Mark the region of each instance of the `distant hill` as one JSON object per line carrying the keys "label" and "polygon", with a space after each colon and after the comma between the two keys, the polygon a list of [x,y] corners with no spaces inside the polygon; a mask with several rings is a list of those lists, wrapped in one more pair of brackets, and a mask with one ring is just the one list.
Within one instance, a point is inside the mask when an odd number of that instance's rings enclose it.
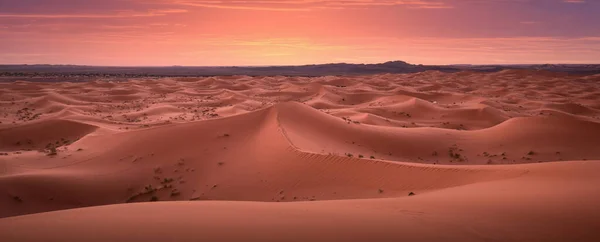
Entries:
{"label": "distant hill", "polygon": [[57,77],[70,76],[83,78],[90,77],[160,77],[171,76],[175,77],[196,76],[248,75],[253,76],[273,76],[277,75],[290,76],[314,76],[337,75],[359,75],[393,73],[413,73],[427,71],[455,72],[464,71],[492,72],[510,69],[524,69],[541,70],[582,74],[600,74],[600,65],[565,65],[559,64],[523,65],[416,65],[401,61],[391,61],[377,64],[360,64],[338,63],[294,66],[277,66],[243,67],[239,66],[225,67],[204,67],[182,66],[148,67],[115,67],[93,66],[63,65],[0,65],[0,75],[5,80],[9,77],[29,78],[40,77]]}

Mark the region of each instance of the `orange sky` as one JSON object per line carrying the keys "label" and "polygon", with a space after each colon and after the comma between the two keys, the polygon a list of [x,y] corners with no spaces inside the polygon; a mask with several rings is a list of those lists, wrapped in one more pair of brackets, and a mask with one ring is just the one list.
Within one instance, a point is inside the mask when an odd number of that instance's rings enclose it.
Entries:
{"label": "orange sky", "polygon": [[600,1],[580,0],[311,0],[264,0],[254,1],[232,0],[43,0],[0,0],[0,64],[42,63],[55,64],[118,65],[277,65],[341,62],[370,63],[398,60],[419,64],[454,64],[463,63],[480,64],[525,63],[600,63]]}

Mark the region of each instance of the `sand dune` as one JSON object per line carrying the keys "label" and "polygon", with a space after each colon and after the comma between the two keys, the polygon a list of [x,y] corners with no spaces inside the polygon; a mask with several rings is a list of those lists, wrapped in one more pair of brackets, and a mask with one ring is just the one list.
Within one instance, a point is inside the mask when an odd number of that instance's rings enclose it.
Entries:
{"label": "sand dune", "polygon": [[[600,201],[597,175],[592,171],[600,168],[596,162],[571,162],[567,164],[545,164],[531,168],[534,174],[514,179],[475,184],[409,197],[382,199],[303,202],[292,203],[210,202],[165,202],[106,206],[55,212],[0,219],[0,231],[4,238],[13,241],[106,241],[110,240],[127,241],[160,241],[164,240],[195,241],[199,239],[213,241],[445,241],[597,241],[600,237],[597,232],[600,215],[592,212]],[[29,228],[36,228],[34,234]]]}
{"label": "sand dune", "polygon": [[29,123],[15,127],[7,128],[0,130],[0,135],[2,138],[0,141],[0,146],[6,151],[13,151],[37,149],[42,149],[51,146],[61,146],[70,144],[90,133],[94,132],[97,127],[91,125],[68,120],[54,119]]}
{"label": "sand dune", "polygon": [[[429,71],[414,74],[349,77],[230,77],[139,79],[122,82],[104,80],[82,83],[43,83],[24,82],[0,83],[0,184],[0,218],[0,240],[5,241],[113,241],[168,240],[174,236],[183,241],[202,239],[216,241],[431,241],[598,241],[600,214],[594,211],[600,200],[600,180],[596,174],[600,166],[600,126],[598,105],[599,83],[578,81],[595,77],[554,75],[545,72],[505,71],[494,73],[445,73]],[[89,229],[100,229],[102,234],[92,238]]]}

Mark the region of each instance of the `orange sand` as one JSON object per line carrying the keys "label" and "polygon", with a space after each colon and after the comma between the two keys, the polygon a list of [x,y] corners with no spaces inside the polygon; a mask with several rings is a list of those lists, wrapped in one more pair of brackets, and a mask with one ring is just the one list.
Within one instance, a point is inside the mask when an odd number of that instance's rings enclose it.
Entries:
{"label": "orange sand", "polygon": [[600,162],[600,76],[572,76],[530,71],[502,71],[495,73],[455,73],[425,72],[416,74],[345,77],[228,77],[137,79],[124,82],[105,80],[83,83],[40,83],[24,82],[0,83],[0,218],[0,241],[439,241],[600,241]]}

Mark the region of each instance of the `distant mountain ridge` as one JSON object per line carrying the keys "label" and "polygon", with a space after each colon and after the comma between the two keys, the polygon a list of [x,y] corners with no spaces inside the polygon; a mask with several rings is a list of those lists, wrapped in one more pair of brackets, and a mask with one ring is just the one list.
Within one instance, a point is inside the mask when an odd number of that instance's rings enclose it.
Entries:
{"label": "distant mountain ridge", "polygon": [[510,69],[519,69],[540,70],[571,73],[576,74],[600,74],[600,64],[550,64],[528,65],[417,65],[408,63],[404,61],[390,61],[385,63],[373,64],[360,64],[338,63],[291,66],[232,66],[228,67],[176,66],[154,67],[124,67],[65,65],[0,65],[0,77],[18,77],[22,78],[27,77],[69,76],[90,77],[170,77],[203,76],[244,75],[255,76],[315,76],[338,75],[360,75],[394,73],[414,73],[426,71],[456,72],[463,71],[492,72]]}

